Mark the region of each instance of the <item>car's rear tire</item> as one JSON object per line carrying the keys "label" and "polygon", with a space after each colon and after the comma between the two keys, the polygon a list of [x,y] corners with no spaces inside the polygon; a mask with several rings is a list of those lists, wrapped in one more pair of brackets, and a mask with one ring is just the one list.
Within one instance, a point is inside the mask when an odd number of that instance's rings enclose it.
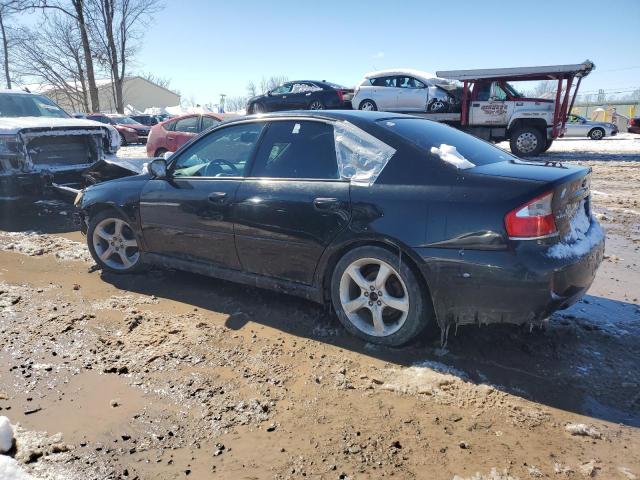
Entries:
{"label": "car's rear tire", "polygon": [[142,254],[139,240],[125,217],[113,209],[108,209],[100,212],[90,219],[87,234],[87,240],[89,251],[96,262],[102,270],[117,273],[132,273],[143,269]]}
{"label": "car's rear tire", "polygon": [[154,157],[160,158],[164,156],[168,151],[169,150],[162,148],[158,148],[160,149],[157,149],[154,155]]}
{"label": "car's rear tire", "polygon": [[588,136],[593,140],[600,140],[605,137],[605,133],[604,129],[597,127],[598,128],[594,128],[590,131]]}
{"label": "car's rear tire", "polygon": [[510,142],[510,148],[512,152],[519,157],[536,156],[540,154],[546,145],[546,140],[543,135],[543,134],[538,128],[527,126],[518,129],[511,135]]}
{"label": "car's rear tire", "polygon": [[325,108],[324,104],[319,100],[315,100],[311,102],[308,107],[309,110],[324,110]]}
{"label": "car's rear tire", "polygon": [[376,111],[379,109],[374,101],[369,99],[364,99],[366,100],[361,101],[358,107],[359,110],[372,111]]}
{"label": "car's rear tire", "polygon": [[338,318],[348,332],[370,343],[395,347],[403,345],[415,339],[435,319],[428,295],[407,262],[402,260],[395,254],[383,248],[375,246],[362,246],[347,252],[337,263],[332,274],[330,287],[332,303]]}

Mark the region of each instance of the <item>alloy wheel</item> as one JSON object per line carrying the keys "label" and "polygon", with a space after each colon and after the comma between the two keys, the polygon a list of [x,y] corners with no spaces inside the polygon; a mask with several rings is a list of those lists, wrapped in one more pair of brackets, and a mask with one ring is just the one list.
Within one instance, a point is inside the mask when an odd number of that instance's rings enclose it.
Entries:
{"label": "alloy wheel", "polygon": [[435,100],[430,106],[430,111],[432,111],[434,112],[443,110],[445,108],[445,104],[443,101],[439,100]]}
{"label": "alloy wheel", "polygon": [[404,282],[397,270],[389,264],[379,259],[369,258],[361,258],[350,264],[343,273],[340,282],[339,293],[341,305],[349,321],[360,331],[370,336],[383,337],[391,335],[399,330],[405,322],[409,313],[410,301],[408,291]]}
{"label": "alloy wheel", "polygon": [[517,137],[516,142],[519,151],[525,154],[535,151],[538,145],[538,140],[536,136],[532,133],[527,131],[522,133]]}
{"label": "alloy wheel", "polygon": [[309,107],[310,110],[323,110],[324,108],[323,104],[320,101],[316,100],[311,103]]}
{"label": "alloy wheel", "polygon": [[592,139],[597,140],[601,139],[603,137],[603,133],[602,130],[598,129],[592,131],[591,136]]}
{"label": "alloy wheel", "polygon": [[370,101],[364,101],[360,106],[360,110],[369,111],[374,111],[376,110],[376,106]]}
{"label": "alloy wheel", "polygon": [[105,218],[94,228],[92,242],[96,254],[103,263],[114,270],[127,270],[135,266],[138,262],[140,258],[140,252],[138,244],[134,234],[131,228],[124,220],[117,218]]}

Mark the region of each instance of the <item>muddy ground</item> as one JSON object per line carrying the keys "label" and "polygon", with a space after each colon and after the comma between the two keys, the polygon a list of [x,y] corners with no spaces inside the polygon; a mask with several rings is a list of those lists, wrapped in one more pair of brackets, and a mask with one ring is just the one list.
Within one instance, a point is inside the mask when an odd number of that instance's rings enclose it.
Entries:
{"label": "muddy ground", "polygon": [[[176,271],[157,271],[127,276],[105,274],[95,268],[73,219],[73,209],[64,202],[0,204],[0,410],[16,427],[17,446],[10,452],[21,469],[40,479],[261,479],[265,478],[374,479],[392,476],[403,479],[640,478],[640,205],[640,136],[623,135],[603,142],[558,140],[544,158],[592,165],[594,211],[607,231],[606,258],[588,295],[578,305],[554,315],[545,327],[531,329],[508,326],[460,327],[443,350],[438,340],[426,337],[405,349],[381,348],[353,339],[319,306],[296,298]],[[122,153],[131,157],[142,153],[140,147],[127,147]]]}

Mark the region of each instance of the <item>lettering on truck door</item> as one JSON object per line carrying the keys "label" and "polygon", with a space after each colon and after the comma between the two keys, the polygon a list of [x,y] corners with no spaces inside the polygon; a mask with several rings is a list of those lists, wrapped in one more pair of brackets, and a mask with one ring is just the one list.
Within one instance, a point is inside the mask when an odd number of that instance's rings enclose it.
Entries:
{"label": "lettering on truck door", "polygon": [[507,95],[497,82],[485,83],[477,84],[479,88],[475,93],[474,98],[471,103],[470,116],[470,125],[506,125],[508,117],[509,107],[509,101],[507,101]]}

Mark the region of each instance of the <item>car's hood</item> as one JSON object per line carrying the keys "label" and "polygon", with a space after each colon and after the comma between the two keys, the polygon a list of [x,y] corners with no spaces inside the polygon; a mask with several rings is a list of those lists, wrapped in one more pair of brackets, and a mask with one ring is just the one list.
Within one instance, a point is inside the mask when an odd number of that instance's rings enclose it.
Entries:
{"label": "car's hood", "polygon": [[67,118],[35,117],[5,117],[0,119],[0,134],[13,134],[17,133],[21,130],[31,128],[72,128],[95,127],[105,127],[105,125],[99,122],[85,119]]}
{"label": "car's hood", "polygon": [[260,94],[262,95],[257,95],[253,97],[252,97],[248,100],[248,104],[249,103],[259,100],[263,99],[268,96],[265,94]]}

